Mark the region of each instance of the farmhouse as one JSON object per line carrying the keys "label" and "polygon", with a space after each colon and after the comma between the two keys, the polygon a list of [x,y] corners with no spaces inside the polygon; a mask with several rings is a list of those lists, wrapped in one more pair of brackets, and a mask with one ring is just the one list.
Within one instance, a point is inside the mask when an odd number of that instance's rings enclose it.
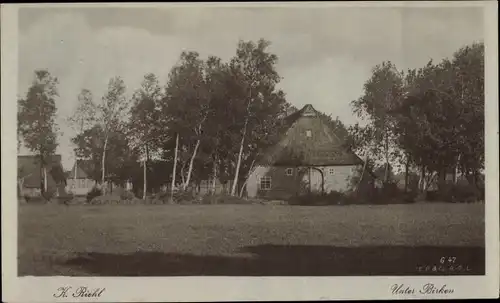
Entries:
{"label": "farmhouse", "polygon": [[[271,147],[261,158],[257,165],[250,175],[246,185],[246,190],[249,197],[259,197],[277,199],[287,199],[295,195],[303,194],[308,192],[327,193],[334,191],[343,192],[348,191],[360,178],[364,165],[363,161],[353,152],[347,148],[328,123],[312,106],[308,104],[298,111],[284,118],[279,140],[276,146]],[[366,172],[363,176],[363,184],[373,176]],[[374,182],[368,182],[371,186]]]}
{"label": "farmhouse", "polygon": [[72,171],[67,172],[67,189],[75,195],[79,196],[80,195],[86,195],[96,184],[96,182],[90,178],[88,171],[92,164],[89,160],[79,159],[81,160],[76,160],[71,170]]}
{"label": "farmhouse", "polygon": [[39,196],[42,191],[42,182],[47,185],[47,191],[54,192],[56,196],[64,193],[64,189],[66,185],[66,181],[60,155],[53,155],[42,165],[38,156],[34,155],[20,155],[18,158],[18,168],[17,172],[18,176],[18,195],[25,197],[32,197]]}

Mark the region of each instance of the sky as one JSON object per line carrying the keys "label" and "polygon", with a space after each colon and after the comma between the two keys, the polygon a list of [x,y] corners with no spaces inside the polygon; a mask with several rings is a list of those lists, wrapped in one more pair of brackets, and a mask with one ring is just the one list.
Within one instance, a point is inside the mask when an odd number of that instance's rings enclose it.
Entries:
{"label": "sky", "polygon": [[[262,38],[271,41],[270,51],[279,57],[277,69],[282,78],[280,85],[290,103],[299,108],[310,103],[317,109],[338,118],[348,125],[358,122],[349,104],[363,94],[363,85],[370,77],[372,67],[390,59],[400,69],[419,68],[431,59],[438,61],[453,54],[460,47],[483,40],[484,31],[483,10],[478,7],[419,8],[411,7],[254,7],[181,7],[143,8],[92,7],[80,8],[67,6],[62,8],[29,7],[19,9],[19,29],[18,96],[23,97],[32,83],[35,69],[45,68],[59,80],[59,97],[56,101],[58,112],[57,122],[62,133],[57,152],[62,155],[64,169],[70,169],[74,162],[73,148],[69,140],[74,134],[65,121],[74,111],[79,93],[83,87],[92,91],[95,102],[100,102],[111,77],[121,76],[126,82],[128,97],[137,89],[146,73],[155,73],[162,84],[166,83],[168,73],[183,50],[198,51],[203,59],[213,54],[226,61],[234,55],[239,40],[256,40]],[[23,147],[21,154],[29,153]]]}

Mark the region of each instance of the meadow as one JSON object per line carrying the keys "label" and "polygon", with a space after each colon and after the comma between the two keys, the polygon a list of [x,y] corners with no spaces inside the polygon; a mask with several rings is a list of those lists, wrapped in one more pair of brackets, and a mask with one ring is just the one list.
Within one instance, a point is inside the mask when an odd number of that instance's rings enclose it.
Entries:
{"label": "meadow", "polygon": [[[18,226],[18,274],[40,276],[64,275],[70,276],[156,276],[216,275],[221,276],[386,275],[451,274],[484,274],[484,204],[417,203],[402,205],[297,206],[281,205],[85,205],[19,205]],[[429,268],[435,265],[447,265],[441,272]],[[440,264],[440,260],[446,260],[447,264]]]}

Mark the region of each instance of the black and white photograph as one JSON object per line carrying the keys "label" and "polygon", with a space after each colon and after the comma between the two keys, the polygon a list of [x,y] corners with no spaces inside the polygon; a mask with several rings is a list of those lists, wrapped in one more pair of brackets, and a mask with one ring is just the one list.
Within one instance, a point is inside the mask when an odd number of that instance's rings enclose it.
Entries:
{"label": "black and white photograph", "polygon": [[[17,7],[15,58],[8,101],[2,94],[2,162],[10,162],[11,195],[1,201],[14,209],[15,255],[11,262],[18,278],[171,277],[218,279],[282,277],[348,277],[395,278],[382,293],[410,298],[454,295],[461,287],[445,282],[456,277],[483,278],[498,274],[498,192],[498,170],[498,146],[498,121],[487,121],[488,106],[498,106],[498,97],[488,97],[489,80],[487,68],[498,70],[498,61],[488,61],[487,47],[497,47],[497,36],[489,40],[485,12],[493,7],[481,2],[457,5],[452,1],[439,5],[411,5],[405,2],[326,5],[243,4],[137,5],[26,5]],[[62,284],[43,295],[51,300],[104,299],[110,287]],[[401,279],[414,277],[437,279],[410,284]],[[4,138],[4,122],[11,121],[12,137]],[[3,145],[13,154],[8,160]],[[6,102],[13,111],[4,112]]]}

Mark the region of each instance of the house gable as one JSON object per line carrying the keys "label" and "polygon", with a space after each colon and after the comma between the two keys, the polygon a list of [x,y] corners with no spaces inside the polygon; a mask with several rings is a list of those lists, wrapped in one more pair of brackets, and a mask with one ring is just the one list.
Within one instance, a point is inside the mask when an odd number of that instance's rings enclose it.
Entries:
{"label": "house gable", "polygon": [[[42,176],[40,169],[40,158],[35,155],[23,155],[18,157],[18,179],[22,179],[23,187],[30,188],[39,188],[41,184]],[[47,187],[53,187],[66,182],[66,178],[61,162],[61,155],[54,155],[49,158],[44,166],[47,171]]]}
{"label": "house gable", "polygon": [[312,106],[308,104],[299,111],[285,118],[282,126],[279,143],[268,150],[258,163],[262,165],[283,166],[320,166],[343,165],[358,165],[364,163],[360,158],[345,146],[344,142],[336,135],[334,130],[322,119],[318,113]]}
{"label": "house gable", "polygon": [[68,178],[73,179],[88,179],[89,177],[82,166],[85,166],[84,160],[77,160],[70,171],[69,172]]}
{"label": "house gable", "polygon": [[[247,193],[250,197],[256,197],[286,199],[292,196],[302,194],[309,190],[324,192],[338,191],[343,192],[352,189],[356,177],[364,167],[364,161],[345,145],[345,136],[339,137],[328,121],[310,105],[306,105],[300,110],[284,118],[279,131],[280,140],[276,145],[268,149],[257,163],[256,167],[250,175],[246,185]],[[370,188],[371,171],[370,174],[365,174],[363,178]],[[264,186],[260,183],[265,178]]]}

